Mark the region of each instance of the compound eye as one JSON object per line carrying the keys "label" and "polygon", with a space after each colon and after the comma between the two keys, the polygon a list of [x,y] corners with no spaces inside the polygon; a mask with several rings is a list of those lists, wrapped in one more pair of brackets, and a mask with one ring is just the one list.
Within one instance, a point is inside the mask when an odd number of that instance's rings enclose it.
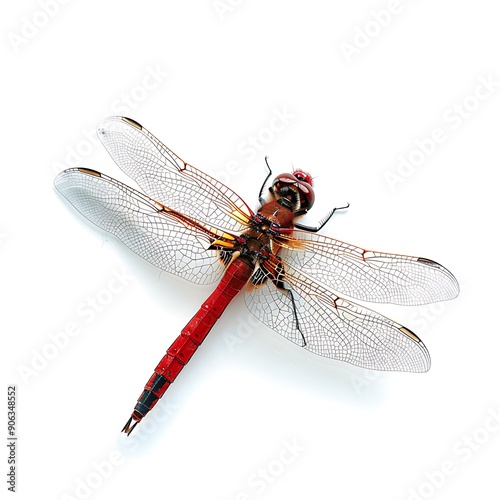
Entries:
{"label": "compound eye", "polygon": [[297,184],[301,194],[301,209],[306,211],[310,209],[314,204],[315,196],[313,189],[309,183],[304,182]]}
{"label": "compound eye", "polygon": [[292,174],[286,173],[278,175],[274,180],[272,186],[275,194],[281,196],[290,190],[294,190],[298,193],[300,200],[300,207],[298,207],[297,211],[308,211],[313,206],[315,198],[314,191],[311,184],[312,180],[311,176],[301,171],[296,171]]}
{"label": "compound eye", "polygon": [[313,181],[312,176],[308,173],[304,171],[300,170],[295,170],[292,175],[297,179],[300,181],[308,183],[312,188],[313,185]]}

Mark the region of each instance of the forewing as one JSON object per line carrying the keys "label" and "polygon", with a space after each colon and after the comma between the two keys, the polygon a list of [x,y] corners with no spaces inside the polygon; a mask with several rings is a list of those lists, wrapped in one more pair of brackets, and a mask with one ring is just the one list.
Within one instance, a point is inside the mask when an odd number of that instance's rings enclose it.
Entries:
{"label": "forewing", "polygon": [[[346,362],[369,369],[414,372],[426,372],[430,367],[430,356],[423,342],[410,330],[382,315],[340,297],[287,264],[280,263],[282,283],[290,291],[277,289],[270,279],[256,289],[249,289],[246,295],[246,303],[253,314],[265,324],[293,342],[316,354]],[[273,259],[262,264],[273,273]]]}
{"label": "forewing", "polygon": [[295,230],[292,236],[283,236],[278,239],[282,246],[279,254],[283,261],[301,270],[307,275],[339,293],[359,300],[382,303],[392,303],[402,305],[420,305],[439,301],[452,299],[459,294],[459,286],[457,280],[447,269],[435,262],[425,258],[370,251],[324,236],[305,231]]}
{"label": "forewing", "polygon": [[209,284],[219,279],[224,269],[215,250],[208,250],[214,240],[225,238],[229,247],[231,243],[231,236],[212,233],[210,229],[182,216],[143,194],[108,176],[92,170],[75,168],[63,171],[55,178],[55,186],[82,215],[101,228],[115,236],[136,253],[154,265],[163,270],[198,284]]}
{"label": "forewing", "polygon": [[117,165],[140,186],[142,190],[155,200],[195,220],[208,223],[222,230],[239,233],[246,229],[249,218],[253,212],[238,195],[219,181],[186,163],[137,122],[123,117],[111,117],[99,124],[97,131],[99,138]]}

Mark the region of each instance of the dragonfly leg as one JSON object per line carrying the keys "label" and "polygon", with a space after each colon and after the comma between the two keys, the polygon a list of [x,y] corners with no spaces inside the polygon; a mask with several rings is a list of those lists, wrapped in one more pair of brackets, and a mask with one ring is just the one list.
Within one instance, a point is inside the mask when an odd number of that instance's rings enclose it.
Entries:
{"label": "dragonfly leg", "polygon": [[285,289],[291,301],[293,312],[295,323],[296,329],[299,331],[303,341],[303,343],[302,347],[305,347],[307,343],[305,338],[301,330],[299,321],[297,313],[297,310],[293,293],[293,291],[289,289]]}
{"label": "dragonfly leg", "polygon": [[259,194],[259,201],[263,206],[266,202],[266,201],[263,196],[264,189],[267,182],[271,176],[272,175],[272,171],[269,165],[268,161],[268,157],[266,155],[265,159],[266,165],[269,171],[261,187]]}
{"label": "dragonfly leg", "polygon": [[284,283],[281,278],[283,272],[283,268],[281,262],[279,266],[280,270],[276,276],[273,281],[277,288],[281,290],[287,294],[290,300],[292,307],[293,314],[294,318],[295,326],[302,338],[303,343],[302,347],[305,347],[307,343],[303,333],[300,327],[300,324],[298,316],[297,309],[293,292],[290,288],[286,288]]}
{"label": "dragonfly leg", "polygon": [[312,226],[314,227],[304,225],[297,223],[293,226],[298,229],[305,230],[311,232],[317,232],[321,230],[331,218],[336,211],[339,210],[347,209],[350,205],[348,202],[347,205],[342,207],[336,207],[334,208],[329,212],[327,214],[324,218],[320,220],[318,226]]}

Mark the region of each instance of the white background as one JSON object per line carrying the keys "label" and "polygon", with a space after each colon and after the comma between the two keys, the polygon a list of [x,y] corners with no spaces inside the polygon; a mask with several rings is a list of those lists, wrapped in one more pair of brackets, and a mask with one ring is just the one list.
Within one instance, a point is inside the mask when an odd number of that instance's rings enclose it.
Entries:
{"label": "white background", "polygon": [[[499,497],[500,425],[497,263],[500,79],[498,14],[492,1],[291,1],[238,0],[175,2],[25,0],[9,4],[2,12],[2,134],[0,247],[3,402],[8,384],[18,385],[18,498],[26,499],[113,498],[240,499],[458,499]],[[351,209],[334,217],[323,233],[371,249],[426,256],[447,266],[457,277],[463,290],[456,300],[423,308],[374,307],[419,333],[431,352],[434,367],[426,374],[379,374],[310,355],[250,319],[241,297],[235,300],[159,406],[128,438],[119,432],[160,357],[211,291],[162,274],[76,214],[56,193],[52,184],[56,173],[66,166],[84,165],[124,179],[91,132],[102,118],[119,113],[138,120],[187,161],[225,181],[253,205],[265,173],[265,154],[276,171],[290,171],[292,164],[310,171],[316,178],[318,205],[309,220],[319,219],[331,206],[351,202]],[[402,158],[412,159],[415,167],[401,169]],[[100,311],[88,312],[93,299]],[[1,456],[6,471],[8,449]],[[418,140],[428,152],[418,153]],[[62,333],[75,327],[78,335]]]}

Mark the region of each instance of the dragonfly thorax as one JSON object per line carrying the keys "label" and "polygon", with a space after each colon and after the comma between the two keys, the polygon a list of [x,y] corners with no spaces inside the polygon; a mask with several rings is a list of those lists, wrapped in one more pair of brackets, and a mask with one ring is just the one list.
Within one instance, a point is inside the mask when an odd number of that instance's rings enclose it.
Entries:
{"label": "dragonfly thorax", "polygon": [[271,201],[262,206],[257,214],[254,215],[252,219],[252,225],[253,229],[261,233],[275,235],[279,232],[280,228],[289,228],[293,226],[293,221],[296,214],[283,200],[287,198],[279,198],[281,199]]}

